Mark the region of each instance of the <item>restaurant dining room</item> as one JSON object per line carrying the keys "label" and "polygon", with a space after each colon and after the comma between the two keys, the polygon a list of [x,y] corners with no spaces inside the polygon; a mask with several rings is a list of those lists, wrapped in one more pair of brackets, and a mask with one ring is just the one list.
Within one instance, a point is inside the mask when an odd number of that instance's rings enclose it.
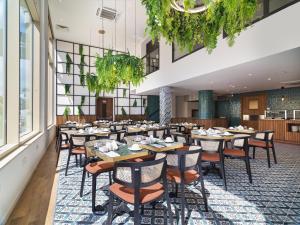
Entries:
{"label": "restaurant dining room", "polygon": [[300,225],[300,0],[32,0],[0,0],[0,225],[172,225]]}

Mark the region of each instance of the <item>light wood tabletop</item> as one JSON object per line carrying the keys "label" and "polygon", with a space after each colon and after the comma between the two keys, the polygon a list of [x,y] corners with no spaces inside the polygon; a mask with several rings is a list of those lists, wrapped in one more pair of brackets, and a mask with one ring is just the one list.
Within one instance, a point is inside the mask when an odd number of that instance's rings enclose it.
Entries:
{"label": "light wood tabletop", "polygon": [[142,144],[139,144],[139,145],[141,148],[149,150],[155,152],[163,152],[178,149],[183,147],[183,144],[178,142],[173,142],[175,143],[166,143],[150,144],[146,145]]}
{"label": "light wood tabletop", "polygon": [[109,141],[111,142],[113,140],[98,140],[94,141],[86,142],[85,146],[86,146],[87,155],[90,156],[97,156],[101,159],[105,161],[112,162],[116,162],[126,160],[128,160],[140,157],[146,156],[149,154],[148,150],[143,149],[139,151],[133,151],[129,150],[127,145],[119,143],[119,149],[115,151],[111,151],[107,153],[102,152],[98,150],[94,147],[97,142],[99,143],[103,143],[104,144]]}
{"label": "light wood tabletop", "polygon": [[246,134],[239,134],[225,135],[227,136],[223,135],[206,135],[192,134],[191,137],[193,139],[205,139],[218,140],[222,140],[229,141],[235,138],[240,137],[250,137],[250,135]]}

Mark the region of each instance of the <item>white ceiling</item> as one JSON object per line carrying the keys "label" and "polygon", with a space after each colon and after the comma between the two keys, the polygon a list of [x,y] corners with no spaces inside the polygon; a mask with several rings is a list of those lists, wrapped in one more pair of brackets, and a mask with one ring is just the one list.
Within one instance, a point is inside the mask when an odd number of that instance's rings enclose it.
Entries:
{"label": "white ceiling", "polygon": [[[135,21],[136,21],[137,45],[137,55],[140,54],[139,44],[144,40],[146,20],[146,15],[144,6],[142,6],[140,0],[63,0],[49,0],[50,13],[53,25],[54,34],[55,38],[69,41],[103,47],[101,42],[104,40],[104,47],[117,49],[121,51],[125,51],[125,1],[127,6],[126,27],[127,48],[131,53],[135,53]],[[106,32],[103,40],[102,40],[103,36],[98,34],[98,30],[102,28],[102,20],[96,16],[97,7],[102,8],[102,1],[104,7],[109,7],[115,9],[115,3],[116,5],[116,9],[119,14],[116,25],[117,32],[115,34],[115,21],[103,20],[103,27]],[[69,27],[69,31],[58,30],[55,25],[58,24]],[[136,5],[136,20],[135,19],[135,3]],[[115,41],[115,36],[116,38],[116,44]]]}
{"label": "white ceiling", "polygon": [[[219,95],[231,94],[266,90],[277,89],[281,88],[283,86],[287,88],[291,87],[280,82],[300,80],[300,47],[292,50],[278,54],[240,65],[215,72],[195,78],[172,84],[173,92],[177,95],[182,95],[193,94],[199,90],[214,90],[215,93]],[[158,90],[154,90],[145,94],[158,94]]]}

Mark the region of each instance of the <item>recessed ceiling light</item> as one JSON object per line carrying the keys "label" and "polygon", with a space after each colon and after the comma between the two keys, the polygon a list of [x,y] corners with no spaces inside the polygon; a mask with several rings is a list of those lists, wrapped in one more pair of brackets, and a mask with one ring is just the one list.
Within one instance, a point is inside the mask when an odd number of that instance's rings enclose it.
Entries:
{"label": "recessed ceiling light", "polygon": [[247,89],[247,86],[244,86],[244,89]]}
{"label": "recessed ceiling light", "polygon": [[269,76],[268,80],[270,81],[271,79]]}
{"label": "recessed ceiling light", "polygon": [[249,73],[248,76],[253,76],[253,74],[251,73]]}

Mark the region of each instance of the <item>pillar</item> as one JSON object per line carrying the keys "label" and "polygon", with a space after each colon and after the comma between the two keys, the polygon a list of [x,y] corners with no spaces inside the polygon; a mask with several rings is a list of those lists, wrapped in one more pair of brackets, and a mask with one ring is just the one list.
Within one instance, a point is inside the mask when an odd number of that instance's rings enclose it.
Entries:
{"label": "pillar", "polygon": [[215,107],[213,96],[213,91],[211,90],[200,90],[202,91],[198,91],[198,115],[199,119],[210,119],[214,118],[214,105]]}
{"label": "pillar", "polygon": [[160,89],[159,97],[160,99],[160,123],[161,125],[166,124],[171,122],[172,112],[172,96],[171,87],[163,87],[161,88]]}

